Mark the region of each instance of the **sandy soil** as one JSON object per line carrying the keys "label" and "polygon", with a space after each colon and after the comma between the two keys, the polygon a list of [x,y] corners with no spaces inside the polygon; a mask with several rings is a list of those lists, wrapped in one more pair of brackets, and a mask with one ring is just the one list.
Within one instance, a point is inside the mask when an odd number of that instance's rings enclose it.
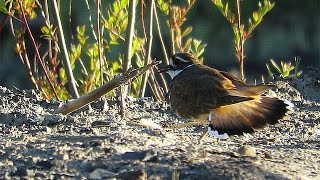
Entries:
{"label": "sandy soil", "polygon": [[187,128],[171,131],[141,126],[141,120],[150,121],[163,126],[184,121],[173,115],[165,103],[155,102],[150,98],[129,101],[128,114],[129,120],[121,119],[117,113],[118,107],[115,99],[92,103],[93,111],[89,112],[85,110],[75,112],[67,116],[53,114],[53,111],[62,103],[54,101],[46,101],[39,97],[35,91],[29,90],[11,90],[0,86],[0,179],[19,179],[23,178],[48,179],[139,179],[260,179],[320,179],[320,70],[309,68],[297,79],[276,82],[278,89],[268,91],[268,95],[290,100],[296,107],[286,120],[282,120],[280,124],[268,127],[253,134],[239,137],[235,136],[225,140],[218,140],[212,137],[206,138],[198,144],[198,140],[204,128],[200,127]]}

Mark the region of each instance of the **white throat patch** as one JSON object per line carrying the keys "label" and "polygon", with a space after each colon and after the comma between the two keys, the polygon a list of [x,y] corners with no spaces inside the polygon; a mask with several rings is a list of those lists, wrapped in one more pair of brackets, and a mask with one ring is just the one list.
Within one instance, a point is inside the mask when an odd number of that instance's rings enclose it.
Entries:
{"label": "white throat patch", "polygon": [[166,72],[171,76],[172,79],[184,70],[179,69],[181,70],[170,70]]}
{"label": "white throat patch", "polygon": [[192,64],[183,69],[172,70],[168,70],[167,72],[171,77],[172,79],[182,72],[184,70],[194,65],[195,64]]}

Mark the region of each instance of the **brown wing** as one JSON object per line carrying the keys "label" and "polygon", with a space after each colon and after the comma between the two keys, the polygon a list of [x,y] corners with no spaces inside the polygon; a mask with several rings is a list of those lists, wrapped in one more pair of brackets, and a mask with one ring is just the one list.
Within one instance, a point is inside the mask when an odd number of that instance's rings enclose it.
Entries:
{"label": "brown wing", "polygon": [[228,133],[229,135],[236,134],[243,134],[243,132],[250,133],[254,131],[254,129],[262,128],[267,124],[274,124],[278,122],[278,120],[284,117],[289,109],[287,104],[283,101],[276,98],[267,97],[261,96],[263,97],[255,98],[255,99],[230,105],[222,106],[218,108],[212,110],[212,118],[211,125],[212,129],[216,130],[220,133]]}
{"label": "brown wing", "polygon": [[254,129],[262,128],[268,124],[273,124],[277,123],[279,119],[283,118],[289,109],[287,104],[283,101],[276,98],[265,97],[260,95],[267,90],[273,87],[272,85],[256,85],[258,86],[247,85],[237,78],[226,72],[220,71],[222,75],[230,80],[235,87],[231,89],[227,89],[228,94],[234,96],[247,97],[251,97],[251,100],[241,102],[234,104],[225,105],[211,110],[213,119],[212,120],[210,125],[213,129],[218,131],[220,133],[228,133],[229,135],[236,134],[250,133],[254,131]]}
{"label": "brown wing", "polygon": [[275,87],[271,85],[255,85],[257,86],[249,85],[245,84],[244,82],[229,73],[223,71],[219,71],[225,78],[229,79],[236,88],[230,89],[228,89],[228,93],[231,95],[238,96],[255,96],[260,95],[270,88]]}
{"label": "brown wing", "polygon": [[168,101],[173,111],[182,117],[187,119],[196,118],[201,115],[208,114],[211,110],[222,106],[236,103],[253,99],[250,97],[229,95],[228,90],[234,90],[236,87],[231,80],[222,75],[220,72],[215,69],[202,65],[194,65],[186,69],[173,79],[171,84]]}

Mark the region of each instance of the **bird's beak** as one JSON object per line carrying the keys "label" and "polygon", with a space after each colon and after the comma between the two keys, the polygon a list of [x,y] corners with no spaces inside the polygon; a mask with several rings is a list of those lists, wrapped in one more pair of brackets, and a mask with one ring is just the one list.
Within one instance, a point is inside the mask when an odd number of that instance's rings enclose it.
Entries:
{"label": "bird's beak", "polygon": [[173,69],[174,68],[170,65],[166,65],[168,66],[160,67],[158,70],[158,72],[161,73],[166,72]]}

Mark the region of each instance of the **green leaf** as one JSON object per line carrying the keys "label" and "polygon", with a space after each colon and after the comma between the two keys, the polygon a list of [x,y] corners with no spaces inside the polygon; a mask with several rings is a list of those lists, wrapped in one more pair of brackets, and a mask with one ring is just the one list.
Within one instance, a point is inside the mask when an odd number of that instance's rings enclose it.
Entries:
{"label": "green leaf", "polygon": [[229,14],[228,16],[229,12],[228,14],[229,10],[229,6],[227,2],[225,6],[224,12],[225,18],[226,16],[228,20],[229,18]]}
{"label": "green leaf", "polygon": [[273,79],[274,77],[273,73],[270,68],[268,64],[266,64],[266,65],[268,72],[269,77]]}
{"label": "green leaf", "polygon": [[119,4],[117,2],[113,4],[113,10],[116,15],[120,10]]}
{"label": "green leaf", "polygon": [[289,75],[289,71],[285,71],[281,73],[281,75],[283,78],[287,78]]}
{"label": "green leaf", "polygon": [[85,36],[86,26],[84,25],[82,26],[77,26],[77,30],[76,28],[77,34],[77,38],[79,42],[81,45],[85,45],[87,40],[89,37],[87,36]]}
{"label": "green leaf", "polygon": [[221,1],[222,0],[212,0],[212,1],[218,9],[222,12],[223,12],[223,5]]}
{"label": "green leaf", "polygon": [[64,68],[60,68],[59,71],[59,75],[61,82],[63,85],[67,83],[67,79],[66,75],[65,70]]}
{"label": "green leaf", "polygon": [[169,15],[169,4],[163,0],[158,0],[157,3],[158,3],[157,7],[159,8],[161,12],[167,15]]}
{"label": "green leaf", "polygon": [[185,37],[191,33],[192,31],[192,27],[187,27],[183,32],[181,36],[184,37]]}
{"label": "green leaf", "polygon": [[276,69],[278,73],[282,73],[281,69],[273,59],[269,60],[271,61],[273,67]]}
{"label": "green leaf", "polygon": [[263,75],[261,75],[261,80],[262,84],[265,84],[265,79]]}
{"label": "green leaf", "polygon": [[0,12],[7,14],[9,14],[9,11],[7,10],[5,0],[0,0]]}
{"label": "green leaf", "polygon": [[206,48],[207,44],[202,44],[200,45],[199,45],[198,49],[202,51],[203,50]]}
{"label": "green leaf", "polygon": [[117,71],[120,67],[119,63],[120,62],[116,61],[112,63],[112,69],[114,72]]}
{"label": "green leaf", "polygon": [[42,26],[41,28],[41,32],[44,34],[48,35],[50,31],[50,29],[46,26]]}
{"label": "green leaf", "polygon": [[257,22],[259,20],[259,16],[258,12],[254,11],[252,15],[254,22]]}
{"label": "green leaf", "polygon": [[120,8],[122,9],[126,8],[129,4],[129,0],[121,0],[120,3]]}
{"label": "green leaf", "polygon": [[298,71],[296,75],[296,77],[300,76],[302,73],[302,71]]}
{"label": "green leaf", "polygon": [[82,26],[77,26],[76,30],[79,35],[84,36],[85,34],[86,26],[84,25]]}
{"label": "green leaf", "polygon": [[188,38],[184,45],[183,49],[185,49],[183,50],[187,52],[190,51],[192,40],[192,38]]}

